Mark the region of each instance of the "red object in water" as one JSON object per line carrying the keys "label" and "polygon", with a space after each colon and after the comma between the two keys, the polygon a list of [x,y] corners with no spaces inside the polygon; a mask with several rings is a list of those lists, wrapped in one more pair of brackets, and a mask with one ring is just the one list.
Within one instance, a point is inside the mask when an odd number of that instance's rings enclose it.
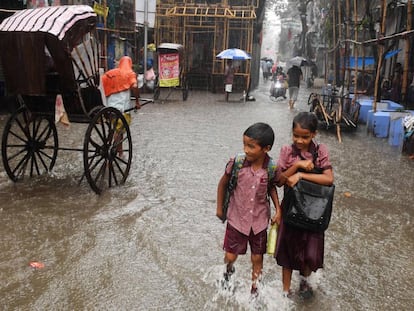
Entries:
{"label": "red object in water", "polygon": [[29,266],[35,269],[40,269],[44,268],[44,264],[40,262],[32,261],[29,264]]}

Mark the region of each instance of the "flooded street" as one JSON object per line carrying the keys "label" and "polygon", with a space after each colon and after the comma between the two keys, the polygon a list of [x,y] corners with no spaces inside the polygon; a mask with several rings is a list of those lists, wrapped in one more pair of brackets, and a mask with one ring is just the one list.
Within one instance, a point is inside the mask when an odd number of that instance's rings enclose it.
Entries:
{"label": "flooded street", "polygon": [[[133,144],[133,158],[130,174],[125,185],[113,188],[99,196],[92,191],[86,181],[78,182],[83,172],[82,152],[59,151],[54,170],[50,175],[17,183],[10,182],[1,164],[0,171],[0,235],[0,304],[3,310],[299,310],[414,310],[414,231],[413,227],[414,207],[414,163],[382,139],[371,137],[363,124],[356,131],[342,134],[342,144],[338,143],[335,132],[321,131],[316,140],[328,144],[335,177],[336,194],[331,223],[326,233],[325,268],[311,277],[316,297],[309,301],[282,299],[281,269],[269,255],[265,256],[263,279],[259,299],[254,303],[249,302],[250,286],[250,255],[241,256],[236,263],[235,293],[224,292],[218,284],[224,268],[222,245],[225,227],[215,216],[217,183],[229,158],[242,150],[242,132],[254,122],[267,122],[275,129],[276,141],[270,154],[276,159],[281,146],[291,142],[291,125],[293,117],[298,111],[308,110],[307,101],[310,91],[301,86],[296,111],[289,111],[287,100],[272,101],[268,98],[270,81],[251,93],[257,101],[242,103],[239,94],[232,94],[230,103],[224,102],[224,94],[214,94],[203,91],[191,91],[186,102],[181,102],[181,93],[175,90],[167,101],[147,105],[132,116],[131,132]],[[86,125],[72,124],[69,130],[58,126],[60,147],[82,148]],[[36,270],[28,266],[31,261],[44,262],[45,268]],[[298,273],[293,273],[292,288],[296,290],[299,286]],[[0,117],[0,131],[4,127],[7,115]],[[351,197],[345,197],[344,192],[351,192]],[[167,92],[161,92],[161,98],[165,98]]]}

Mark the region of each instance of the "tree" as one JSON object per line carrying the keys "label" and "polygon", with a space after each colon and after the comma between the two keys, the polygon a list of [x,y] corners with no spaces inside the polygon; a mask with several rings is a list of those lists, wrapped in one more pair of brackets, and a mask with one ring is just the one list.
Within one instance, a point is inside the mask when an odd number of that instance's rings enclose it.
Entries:
{"label": "tree", "polygon": [[299,47],[298,52],[301,56],[306,56],[306,36],[308,31],[307,18],[307,8],[309,3],[314,1],[312,0],[268,0],[267,3],[268,8],[273,10],[277,15],[286,17],[287,16],[295,17],[299,15],[301,22],[302,27],[302,31],[300,37]]}

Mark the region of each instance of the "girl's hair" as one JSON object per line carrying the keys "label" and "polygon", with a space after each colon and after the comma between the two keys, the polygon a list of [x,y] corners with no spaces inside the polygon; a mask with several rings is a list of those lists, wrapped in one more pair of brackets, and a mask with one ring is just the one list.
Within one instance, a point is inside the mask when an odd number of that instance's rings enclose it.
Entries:
{"label": "girl's hair", "polygon": [[246,130],[243,135],[247,136],[248,137],[257,141],[259,145],[263,148],[267,146],[268,146],[272,147],[274,142],[274,132],[273,130],[268,124],[264,123],[256,123],[252,125],[247,129]]}
{"label": "girl's hair", "polygon": [[317,131],[318,124],[318,120],[315,114],[311,112],[301,112],[295,116],[293,120],[292,131],[298,124],[302,129],[306,129],[313,133]]}

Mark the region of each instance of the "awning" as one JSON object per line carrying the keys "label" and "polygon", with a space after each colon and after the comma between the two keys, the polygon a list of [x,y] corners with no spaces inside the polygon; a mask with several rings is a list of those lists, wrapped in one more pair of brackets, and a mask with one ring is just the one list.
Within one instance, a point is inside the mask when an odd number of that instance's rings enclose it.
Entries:
{"label": "awning", "polygon": [[[374,57],[370,56],[366,57],[358,57],[357,64],[358,68],[361,68],[363,65],[365,59],[365,66],[370,66],[375,65],[375,61]],[[387,53],[385,55],[384,59],[388,59],[394,56],[399,53],[403,49],[398,49],[396,50],[390,51]],[[349,57],[349,66],[350,68],[354,68],[355,66],[355,57]]]}
{"label": "awning", "polygon": [[398,50],[394,50],[389,52],[385,55],[385,59],[388,59],[399,53],[399,52],[403,50],[401,49],[396,49]]}

